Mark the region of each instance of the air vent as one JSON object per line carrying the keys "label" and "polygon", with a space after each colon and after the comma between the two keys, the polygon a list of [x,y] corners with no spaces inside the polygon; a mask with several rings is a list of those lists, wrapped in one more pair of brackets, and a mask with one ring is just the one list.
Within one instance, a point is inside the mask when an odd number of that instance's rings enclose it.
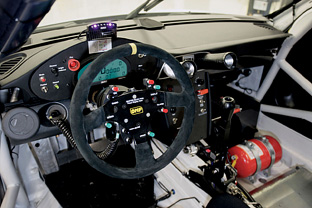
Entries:
{"label": "air vent", "polygon": [[11,58],[0,63],[0,76],[6,75],[7,74],[13,71],[19,64],[24,58],[24,56],[16,56],[18,57]]}
{"label": "air vent", "polygon": [[261,23],[254,23],[254,25],[264,28],[270,30],[277,30],[277,29],[270,25]]}

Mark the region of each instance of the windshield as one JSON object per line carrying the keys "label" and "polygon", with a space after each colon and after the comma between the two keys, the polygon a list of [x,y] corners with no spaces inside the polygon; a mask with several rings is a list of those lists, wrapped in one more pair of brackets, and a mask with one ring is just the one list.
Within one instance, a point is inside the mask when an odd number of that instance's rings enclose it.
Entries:
{"label": "windshield", "polygon": [[[227,14],[246,15],[260,15],[264,16],[274,12],[292,2],[292,0],[155,0],[158,4],[150,9],[147,13],[168,12],[194,12],[217,13]],[[70,21],[117,15],[128,14],[146,2],[146,0],[67,0],[56,0],[49,13],[43,19],[39,26],[43,26],[53,24]],[[140,13],[146,13],[143,8]],[[148,2],[152,4],[153,0]]]}

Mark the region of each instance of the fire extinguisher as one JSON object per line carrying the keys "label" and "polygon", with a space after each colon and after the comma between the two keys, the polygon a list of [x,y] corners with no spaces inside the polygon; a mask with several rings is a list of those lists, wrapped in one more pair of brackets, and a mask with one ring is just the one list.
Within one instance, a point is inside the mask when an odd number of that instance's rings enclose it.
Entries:
{"label": "fire extinguisher", "polygon": [[251,176],[258,172],[263,170],[270,169],[274,163],[276,163],[281,160],[282,156],[282,149],[280,143],[274,138],[270,136],[260,136],[262,137],[255,138],[245,142],[245,144],[239,144],[230,148],[228,152],[231,157],[232,162],[232,166],[237,170],[237,176],[243,178]]}

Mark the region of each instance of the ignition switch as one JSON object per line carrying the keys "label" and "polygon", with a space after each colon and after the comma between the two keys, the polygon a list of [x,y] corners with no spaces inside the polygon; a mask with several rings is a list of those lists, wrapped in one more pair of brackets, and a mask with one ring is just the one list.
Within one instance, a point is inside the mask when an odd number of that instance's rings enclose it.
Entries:
{"label": "ignition switch", "polygon": [[46,112],[46,116],[48,120],[55,119],[66,119],[68,114],[67,110],[63,105],[59,104],[52,104],[47,110]]}

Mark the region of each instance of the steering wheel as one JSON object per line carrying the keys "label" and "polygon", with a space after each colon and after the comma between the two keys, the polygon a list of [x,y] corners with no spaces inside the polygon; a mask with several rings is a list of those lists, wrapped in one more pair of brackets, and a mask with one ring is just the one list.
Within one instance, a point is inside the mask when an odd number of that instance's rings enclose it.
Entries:
{"label": "steering wheel", "polygon": [[[83,73],[78,82],[73,93],[70,106],[70,124],[72,133],[78,149],[90,166],[103,173],[114,178],[131,179],[144,177],[153,174],[168,165],[179,153],[184,147],[191,133],[193,125],[195,113],[195,93],[191,82],[186,72],[178,61],[171,55],[162,49],[149,45],[138,43],[131,43],[116,47],[104,53],[94,60]],[[182,89],[181,93],[157,91],[153,89],[149,89],[130,92],[117,96],[87,115],[83,115],[83,110],[85,107],[92,82],[99,72],[109,63],[119,58],[138,54],[146,54],[160,59],[169,65],[173,71]],[[100,159],[93,151],[89,145],[86,138],[86,133],[100,126],[107,122],[117,122],[132,136],[135,141],[134,150],[136,163],[134,167],[119,167]],[[160,108],[165,107],[184,107],[184,115],[181,127],[176,137],[166,151],[159,157],[155,160],[149,141],[151,137],[149,134],[150,122],[154,114],[159,112]],[[135,123],[136,125],[131,127]]]}

